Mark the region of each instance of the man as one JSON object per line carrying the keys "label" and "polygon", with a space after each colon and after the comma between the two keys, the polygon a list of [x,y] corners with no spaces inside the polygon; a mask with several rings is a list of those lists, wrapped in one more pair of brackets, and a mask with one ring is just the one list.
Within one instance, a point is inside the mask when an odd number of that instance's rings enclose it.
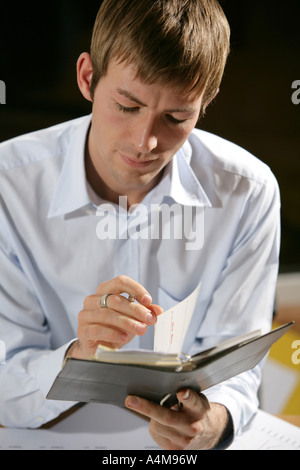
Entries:
{"label": "man", "polygon": [[[7,364],[0,369],[0,421],[4,426],[38,427],[66,410],[72,404],[45,400],[46,395],[66,356],[89,359],[99,344],[115,348],[153,348],[153,327],[159,314],[191,293],[201,280],[199,299],[185,341],[184,353],[194,353],[212,346],[224,339],[260,328],[264,331],[270,330],[278,265],[280,204],[277,184],[268,167],[242,149],[213,135],[193,129],[218,91],[229,51],[229,27],[217,0],[104,0],[96,20],[90,54],[82,53],[77,64],[78,85],[84,97],[93,103],[92,115],[3,143],[0,149],[1,181],[1,275],[0,334],[7,347]],[[137,397],[127,397],[126,406],[150,418],[150,433],[161,447],[167,449],[209,449],[226,447],[236,432],[250,420],[257,408],[256,395],[260,380],[260,366],[209,390],[203,395],[186,389],[177,393],[182,408],[169,410]],[[154,214],[167,207],[176,209],[167,222]],[[105,231],[99,220],[101,213],[107,223],[114,222],[118,232]],[[147,209],[144,218],[135,217],[141,206]],[[126,200],[126,207],[119,205],[120,197]]]}

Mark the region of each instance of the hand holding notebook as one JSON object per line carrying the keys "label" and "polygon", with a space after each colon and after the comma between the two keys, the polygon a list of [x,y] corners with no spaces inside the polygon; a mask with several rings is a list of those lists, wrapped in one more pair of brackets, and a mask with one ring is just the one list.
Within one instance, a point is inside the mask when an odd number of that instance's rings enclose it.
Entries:
{"label": "hand holding notebook", "polygon": [[154,351],[116,351],[99,348],[95,356],[89,360],[72,359],[68,358],[47,396],[48,399],[70,401],[110,403],[124,406],[124,401],[129,394],[143,397],[158,403],[164,401],[166,396],[176,397],[176,392],[184,388],[190,388],[198,392],[202,391],[239,374],[255,367],[267,353],[274,342],[278,340],[294,323],[288,324],[262,336],[260,331],[251,332],[222,343],[213,348],[190,357],[182,353],[181,349],[190,320],[193,314],[199,292],[200,284],[190,296],[160,316],[155,332]]}

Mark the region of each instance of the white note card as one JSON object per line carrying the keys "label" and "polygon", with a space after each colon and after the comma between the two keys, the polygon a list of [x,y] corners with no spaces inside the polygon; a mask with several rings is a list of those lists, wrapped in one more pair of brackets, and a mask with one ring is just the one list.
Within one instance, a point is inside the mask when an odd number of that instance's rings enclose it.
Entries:
{"label": "white note card", "polygon": [[154,351],[172,354],[179,354],[183,352],[182,349],[184,341],[191,319],[193,315],[200,289],[201,282],[194,291],[185,299],[158,317],[155,327],[154,340]]}

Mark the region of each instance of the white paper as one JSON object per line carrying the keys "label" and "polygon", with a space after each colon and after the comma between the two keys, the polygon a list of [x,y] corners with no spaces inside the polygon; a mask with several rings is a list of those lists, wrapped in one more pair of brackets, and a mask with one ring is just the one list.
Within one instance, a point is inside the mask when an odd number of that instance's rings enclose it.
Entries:
{"label": "white paper", "polygon": [[263,411],[260,410],[253,420],[236,440],[228,450],[300,450],[300,428],[297,427]]}
{"label": "white paper", "polygon": [[194,291],[185,299],[158,317],[155,327],[154,342],[154,351],[172,354],[181,354],[184,341],[195,308],[201,285],[201,282]]}

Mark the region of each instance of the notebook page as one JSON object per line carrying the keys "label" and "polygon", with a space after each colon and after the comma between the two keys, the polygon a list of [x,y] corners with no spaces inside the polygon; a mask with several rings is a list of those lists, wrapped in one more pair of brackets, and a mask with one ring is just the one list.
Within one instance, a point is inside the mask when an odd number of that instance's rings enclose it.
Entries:
{"label": "notebook page", "polygon": [[195,307],[201,286],[201,282],[194,291],[185,299],[158,317],[155,327],[154,340],[154,351],[172,354],[181,354],[184,341]]}

